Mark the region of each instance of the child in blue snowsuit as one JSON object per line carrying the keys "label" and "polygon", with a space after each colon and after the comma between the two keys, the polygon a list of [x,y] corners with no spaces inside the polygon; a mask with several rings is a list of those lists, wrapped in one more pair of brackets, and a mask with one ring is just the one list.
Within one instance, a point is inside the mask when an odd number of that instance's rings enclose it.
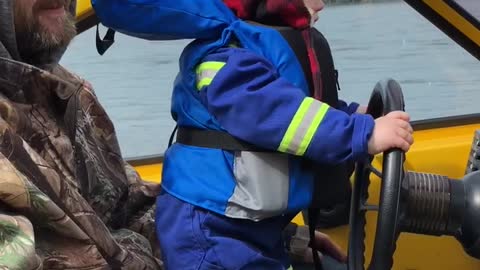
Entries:
{"label": "child in blue snowsuit", "polygon": [[[312,199],[313,167],[305,162],[334,165],[350,160],[357,160],[396,147],[407,151],[413,141],[408,115],[402,112],[394,112],[375,120],[370,115],[356,113],[360,108],[355,102],[349,105],[339,100],[334,106],[325,100],[318,62],[310,26],[318,17],[317,12],[323,8],[322,0],[124,0],[93,0],[94,8],[104,24],[121,32],[144,38],[162,40],[184,38],[195,38],[193,42],[186,47],[180,58],[180,71],[174,83],[172,102],[172,115],[178,126],[177,142],[165,152],[162,181],[163,193],[158,197],[156,219],[158,236],[166,269],[288,269],[290,265],[282,237],[283,229],[299,211],[308,207]],[[305,60],[292,50],[292,44],[281,33],[285,27],[297,31],[306,49]],[[307,70],[303,69],[305,61],[309,63]]]}

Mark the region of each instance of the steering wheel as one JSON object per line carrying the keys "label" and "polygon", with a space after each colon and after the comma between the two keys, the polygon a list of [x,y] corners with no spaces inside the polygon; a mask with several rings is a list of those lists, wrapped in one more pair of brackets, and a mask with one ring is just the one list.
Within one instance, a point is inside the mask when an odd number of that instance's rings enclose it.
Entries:
{"label": "steering wheel", "polygon": [[[365,249],[364,241],[365,237],[366,211],[378,211],[378,217],[374,243],[372,256],[368,270],[384,270],[391,269],[393,262],[393,257],[396,247],[396,241],[400,232],[399,223],[400,211],[399,207],[400,199],[401,183],[405,174],[403,167],[405,156],[404,152],[398,149],[392,149],[384,152],[383,165],[383,171],[379,172],[371,166],[372,156],[356,164],[355,176],[350,211],[350,231],[348,253],[348,270],[357,270],[364,269],[365,261],[364,255]],[[368,104],[368,108],[367,112],[375,118],[388,114],[389,112],[399,110],[404,111],[404,100],[402,91],[400,86],[394,79],[387,79],[377,83],[372,93]],[[379,206],[371,205],[367,205],[368,193],[368,189],[370,182],[369,177],[372,172],[382,179],[381,185],[380,202]]]}

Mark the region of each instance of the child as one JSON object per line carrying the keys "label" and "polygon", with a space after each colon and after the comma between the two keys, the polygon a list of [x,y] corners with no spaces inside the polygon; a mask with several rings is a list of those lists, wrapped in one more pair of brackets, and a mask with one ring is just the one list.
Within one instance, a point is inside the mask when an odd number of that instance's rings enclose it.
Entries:
{"label": "child", "polygon": [[288,269],[290,265],[282,237],[283,229],[299,211],[308,207],[312,199],[314,166],[304,161],[309,160],[315,164],[336,165],[349,160],[357,160],[396,147],[407,151],[412,143],[412,131],[407,113],[393,112],[376,120],[369,115],[354,113],[366,110],[354,103],[348,106],[326,87],[333,80],[324,80],[315,45],[315,32],[311,27],[323,5],[322,0],[198,0],[137,0],[133,1],[93,0],[97,14],[106,25],[120,31],[150,39],[196,38],[184,51],[180,59],[180,71],[175,81],[172,99],[172,114],[179,127],[177,142],[170,147],[165,154],[162,183],[163,191],[157,201],[157,233],[167,269]]}

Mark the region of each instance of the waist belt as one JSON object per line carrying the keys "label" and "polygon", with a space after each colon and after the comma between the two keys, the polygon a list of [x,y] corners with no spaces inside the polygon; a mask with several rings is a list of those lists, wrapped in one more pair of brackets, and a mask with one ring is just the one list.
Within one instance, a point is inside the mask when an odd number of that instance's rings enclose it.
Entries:
{"label": "waist belt", "polygon": [[195,128],[187,127],[178,127],[176,139],[176,142],[187,145],[209,148],[220,149],[230,151],[239,151],[262,152],[273,152],[273,151],[264,149],[244,141],[238,139],[227,133],[222,131],[210,130],[204,130]]}

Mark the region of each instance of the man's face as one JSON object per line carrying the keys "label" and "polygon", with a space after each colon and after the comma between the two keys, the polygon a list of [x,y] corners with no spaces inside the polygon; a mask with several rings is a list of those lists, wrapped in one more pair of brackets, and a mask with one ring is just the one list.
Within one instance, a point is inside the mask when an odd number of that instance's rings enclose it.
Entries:
{"label": "man's face", "polygon": [[57,48],[66,46],[76,35],[75,22],[73,17],[68,10],[72,0],[14,0],[14,13],[15,29],[19,48],[30,51],[28,53],[47,50],[53,50]]}

